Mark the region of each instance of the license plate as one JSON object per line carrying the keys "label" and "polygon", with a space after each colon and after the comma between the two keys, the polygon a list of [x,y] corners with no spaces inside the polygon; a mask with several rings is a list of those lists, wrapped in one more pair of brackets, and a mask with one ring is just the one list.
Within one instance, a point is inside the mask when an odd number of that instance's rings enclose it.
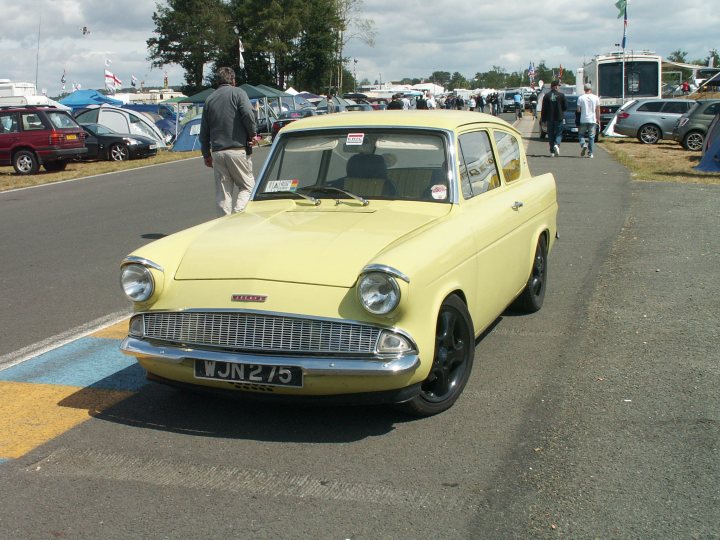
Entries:
{"label": "license plate", "polygon": [[149,147],[151,149],[156,149],[157,147],[157,145],[155,144],[150,144]]}
{"label": "license plate", "polygon": [[241,382],[299,388],[303,387],[303,376],[301,368],[294,366],[278,366],[258,365],[195,359],[194,364],[194,375],[196,379],[216,380],[232,382]]}
{"label": "license plate", "polygon": [[67,135],[66,136],[66,140],[75,140],[77,139],[77,135],[73,134],[69,134]]}
{"label": "license plate", "polygon": [[571,128],[571,132],[578,132],[578,128]]}

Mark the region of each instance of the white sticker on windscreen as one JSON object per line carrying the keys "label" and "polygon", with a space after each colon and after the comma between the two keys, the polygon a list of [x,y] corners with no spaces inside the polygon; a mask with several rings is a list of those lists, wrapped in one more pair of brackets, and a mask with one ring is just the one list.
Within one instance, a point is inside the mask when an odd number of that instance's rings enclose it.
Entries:
{"label": "white sticker on windscreen", "polygon": [[348,133],[346,141],[347,146],[348,145],[362,145],[364,140],[364,133]]}
{"label": "white sticker on windscreen", "polygon": [[295,191],[297,188],[299,183],[298,179],[290,179],[284,180],[269,181],[266,186],[264,192],[268,193],[272,192],[291,191]]}
{"label": "white sticker on windscreen", "polygon": [[440,184],[436,184],[431,187],[431,194],[433,199],[438,200],[443,200],[447,198],[447,186]]}

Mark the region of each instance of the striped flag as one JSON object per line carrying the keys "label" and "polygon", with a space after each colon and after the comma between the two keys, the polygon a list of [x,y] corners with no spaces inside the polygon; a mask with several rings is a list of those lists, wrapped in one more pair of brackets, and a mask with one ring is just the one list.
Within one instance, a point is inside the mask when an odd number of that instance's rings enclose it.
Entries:
{"label": "striped flag", "polygon": [[624,25],[622,43],[622,49],[626,49],[627,33],[628,20],[627,17],[627,4],[625,1],[624,12]]}

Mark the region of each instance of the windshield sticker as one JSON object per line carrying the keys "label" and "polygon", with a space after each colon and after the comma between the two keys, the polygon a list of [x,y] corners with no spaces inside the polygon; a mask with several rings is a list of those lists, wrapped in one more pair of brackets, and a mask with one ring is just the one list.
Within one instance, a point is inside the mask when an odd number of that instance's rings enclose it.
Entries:
{"label": "windshield sticker", "polygon": [[283,180],[269,181],[266,186],[264,192],[266,193],[288,191],[294,192],[297,189],[299,181],[298,179],[293,179],[291,180]]}
{"label": "windshield sticker", "polygon": [[438,200],[445,200],[447,197],[447,186],[440,184],[436,184],[431,187],[431,194],[433,199]]}
{"label": "windshield sticker", "polygon": [[348,133],[346,141],[346,145],[362,145],[364,140],[364,133]]}

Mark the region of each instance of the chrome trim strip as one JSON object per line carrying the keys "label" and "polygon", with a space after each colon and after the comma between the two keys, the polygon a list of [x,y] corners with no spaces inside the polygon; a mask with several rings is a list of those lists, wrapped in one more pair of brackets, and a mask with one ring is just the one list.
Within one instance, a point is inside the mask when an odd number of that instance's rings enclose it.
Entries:
{"label": "chrome trim strip", "polygon": [[404,281],[409,284],[410,280],[408,276],[393,267],[387,265],[381,264],[371,264],[366,266],[362,269],[361,274],[364,274],[372,271],[376,271],[386,273]]}
{"label": "chrome trim strip", "polygon": [[305,375],[352,375],[381,376],[398,375],[414,371],[420,364],[417,354],[406,355],[384,360],[365,358],[330,358],[254,355],[165,346],[159,347],[133,337],[126,337],[119,348],[123,353],[173,364],[178,364],[185,360],[195,359],[259,365],[296,366],[301,368]]}
{"label": "chrome trim strip", "polygon": [[158,264],[148,259],[140,257],[134,256],[127,256],[121,261],[121,266],[129,264],[138,264],[155,269],[159,271],[164,273],[164,269]]}

